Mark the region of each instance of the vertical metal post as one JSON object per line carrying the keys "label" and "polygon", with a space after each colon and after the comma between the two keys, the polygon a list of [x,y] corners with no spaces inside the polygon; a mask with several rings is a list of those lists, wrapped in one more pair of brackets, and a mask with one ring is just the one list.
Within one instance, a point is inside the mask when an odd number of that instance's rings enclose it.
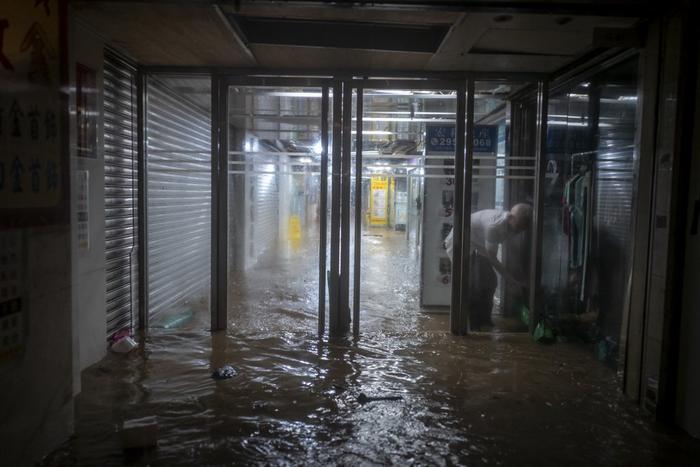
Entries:
{"label": "vertical metal post", "polygon": [[148,259],[147,198],[147,161],[146,146],[147,100],[146,96],[147,90],[147,75],[140,67],[137,71],[137,126],[138,188],[138,281],[139,311],[138,329],[143,332],[148,332]]}
{"label": "vertical metal post", "polygon": [[355,233],[354,256],[353,323],[353,335],[355,339],[359,339],[360,325],[360,306],[361,284],[361,245],[362,223],[362,140],[363,122],[362,118],[363,112],[363,89],[358,86],[356,97],[356,143],[355,176]]}
{"label": "vertical metal post", "polygon": [[[455,183],[455,207],[453,215],[453,245],[451,302],[450,317],[450,329],[453,334],[463,335],[461,323],[464,310],[462,309],[463,281],[462,276],[464,271],[463,262],[463,242],[464,230],[463,226],[464,210],[469,208],[469,204],[464,202],[471,197],[464,191],[465,173],[465,87],[462,82],[457,89],[456,141],[455,146],[455,167],[454,171]],[[469,231],[467,227],[467,236]],[[474,93],[470,92],[470,96]]]}
{"label": "vertical metal post", "polygon": [[340,313],[342,317],[340,321],[341,333],[345,334],[349,330],[350,320],[349,286],[350,230],[350,197],[351,191],[350,187],[351,181],[350,174],[351,170],[352,116],[352,86],[350,81],[345,81],[343,85],[343,129],[341,169],[342,175],[341,187],[342,191],[341,198],[342,203],[341,216],[340,287]]}
{"label": "vertical metal post", "polygon": [[533,213],[530,282],[529,298],[530,318],[530,333],[534,331],[536,325],[537,311],[540,305],[539,294],[541,280],[542,260],[541,256],[542,247],[541,243],[543,230],[544,204],[543,194],[546,171],[547,114],[548,110],[548,82],[539,80],[537,98],[537,123],[535,187]]}
{"label": "vertical metal post", "polygon": [[640,79],[637,90],[638,102],[635,142],[634,184],[632,222],[632,235],[629,295],[625,310],[619,347],[621,353],[619,361],[624,361],[624,370],[623,391],[631,399],[638,402],[643,398],[642,382],[644,370],[645,321],[646,317],[648,280],[653,213],[652,209],[653,197],[657,118],[657,102],[659,95],[661,52],[661,29],[658,21],[653,21],[648,25],[646,47],[641,51],[639,65]]}
{"label": "vertical metal post", "polygon": [[475,83],[473,79],[469,79],[467,84],[466,101],[466,129],[464,175],[464,194],[462,224],[462,258],[461,265],[462,269],[460,303],[460,317],[459,330],[460,335],[468,334],[470,327],[469,319],[470,315],[470,297],[471,255],[471,224],[473,165],[474,118],[475,96]]}
{"label": "vertical metal post", "polygon": [[212,330],[224,330],[227,326],[227,288],[228,230],[228,158],[227,135],[227,88],[224,81],[220,75],[214,74],[211,78],[211,165],[212,188],[211,223],[211,296],[210,305]]}
{"label": "vertical metal post", "polygon": [[340,236],[340,209],[341,155],[340,157],[342,121],[341,123],[342,86],[340,82],[336,82],[333,87],[333,131],[332,148],[331,189],[332,193],[331,200],[331,236],[330,240],[331,256],[330,260],[331,264],[329,282],[329,335],[334,336],[340,335],[339,324],[339,294]]}
{"label": "vertical metal post", "polygon": [[322,89],[321,126],[321,144],[322,146],[320,176],[320,191],[319,246],[319,277],[318,334],[320,339],[324,334],[325,327],[326,274],[327,226],[328,170],[328,133],[329,87],[324,85]]}
{"label": "vertical metal post", "polygon": [[464,335],[468,333],[470,326],[469,320],[470,312],[470,287],[469,289],[471,270],[471,203],[473,172],[473,158],[475,87],[474,80],[470,78],[467,83],[466,100],[466,131],[463,194],[463,199],[461,269],[462,267],[461,283],[460,306],[459,334]]}

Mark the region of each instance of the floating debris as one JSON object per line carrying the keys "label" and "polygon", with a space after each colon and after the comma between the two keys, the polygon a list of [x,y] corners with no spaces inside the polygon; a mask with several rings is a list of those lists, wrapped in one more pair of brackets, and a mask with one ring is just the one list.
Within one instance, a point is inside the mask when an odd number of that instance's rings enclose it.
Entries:
{"label": "floating debris", "polygon": [[237,375],[236,371],[231,365],[226,365],[217,369],[212,373],[211,377],[216,380],[222,380],[231,378]]}

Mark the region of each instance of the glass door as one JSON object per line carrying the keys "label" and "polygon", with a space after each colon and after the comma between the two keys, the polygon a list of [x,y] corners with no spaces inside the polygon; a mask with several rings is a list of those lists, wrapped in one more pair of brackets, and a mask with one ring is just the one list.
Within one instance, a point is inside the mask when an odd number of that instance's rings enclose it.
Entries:
{"label": "glass door", "polygon": [[227,319],[229,328],[251,332],[305,332],[322,330],[326,307],[325,278],[327,248],[328,126],[327,121],[329,88],[321,82],[306,80],[278,80],[272,85],[269,80],[229,82],[227,93],[226,121],[228,184],[227,217]]}
{"label": "glass door", "polygon": [[450,317],[458,321],[459,309],[452,304],[458,302],[459,282],[459,244],[456,249],[453,244],[455,223],[459,224],[462,198],[463,160],[456,159],[456,153],[464,154],[464,107],[457,105],[462,94],[453,83],[411,83],[367,80],[356,86],[352,116],[351,186],[354,196],[350,201],[353,237],[351,241],[353,279],[351,285],[353,330],[355,334],[379,332],[397,332],[430,328],[443,329],[450,327]]}

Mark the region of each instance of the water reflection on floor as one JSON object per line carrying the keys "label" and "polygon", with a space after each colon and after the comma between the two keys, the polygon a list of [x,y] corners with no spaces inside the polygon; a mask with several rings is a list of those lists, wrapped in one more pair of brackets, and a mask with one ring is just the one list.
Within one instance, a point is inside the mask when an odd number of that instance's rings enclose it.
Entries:
{"label": "water reflection on floor", "polygon": [[[465,338],[448,334],[448,316],[417,312],[417,289],[409,287],[417,272],[400,255],[386,254],[362,265],[366,273],[374,274],[374,285],[363,285],[363,336],[358,342],[347,339],[319,341],[316,334],[317,270],[311,267],[289,275],[299,264],[297,254],[264,266],[232,283],[228,332],[208,333],[204,320],[186,330],[154,330],[133,353],[125,356],[112,354],[83,373],[82,392],[76,402],[76,429],[74,438],[46,460],[45,465],[228,465],[232,464],[351,465],[456,465],[689,465],[700,456],[700,448],[685,437],[664,432],[650,424],[635,407],[620,396],[616,375],[573,342],[545,346],[534,343],[526,334],[475,334]],[[117,430],[123,420],[155,414],[159,424],[158,448],[145,452],[122,452]],[[234,366],[239,374],[230,380],[214,381],[210,372],[226,363]],[[393,241],[398,249],[403,236],[395,234],[362,243],[367,252]],[[360,402],[360,395],[401,399]],[[315,260],[311,249],[305,250],[312,265]]]}
{"label": "water reflection on floor", "polygon": [[[366,464],[615,465],[669,465],[696,460],[697,446],[683,446],[680,439],[656,431],[617,393],[618,384],[606,368],[573,344],[537,345],[523,335],[455,337],[441,331],[373,334],[356,343],[344,340],[320,343],[313,333],[293,332],[260,333],[232,331],[213,334],[161,332],[144,339],[140,351],[127,356],[112,355],[83,373],[83,391],[77,401],[76,437],[46,465],[113,465],[150,462],[163,465],[266,464]],[[122,420],[156,414],[160,429],[158,449],[130,457],[122,452],[116,430]],[[227,362],[239,372],[232,380],[215,381],[210,378],[211,370]],[[361,392],[369,396],[402,396],[400,401],[357,402]]]}

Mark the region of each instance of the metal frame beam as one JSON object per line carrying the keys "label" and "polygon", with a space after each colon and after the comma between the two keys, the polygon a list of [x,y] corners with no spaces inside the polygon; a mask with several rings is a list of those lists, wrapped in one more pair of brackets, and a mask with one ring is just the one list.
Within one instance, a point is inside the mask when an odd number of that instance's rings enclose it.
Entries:
{"label": "metal frame beam", "polygon": [[[382,0],[377,2],[357,4],[354,8],[369,10],[418,10],[447,11],[477,13],[501,13],[553,15],[593,16],[636,17],[645,17],[660,13],[665,7],[649,0],[638,2],[631,0],[603,1],[582,2],[578,1],[560,1],[556,2],[539,0],[521,1],[478,0],[466,2],[461,0]],[[202,6],[220,4],[221,0],[102,0],[106,3],[114,2],[123,3],[144,3],[174,5],[198,5]],[[323,6],[336,9],[341,6],[329,5],[328,0],[286,0],[285,3],[294,6]],[[254,3],[262,4],[279,5],[275,0],[258,0]]]}
{"label": "metal frame beam", "polygon": [[148,256],[147,251],[148,239],[147,216],[148,199],[147,194],[147,181],[148,169],[146,147],[147,75],[142,68],[137,68],[137,120],[138,194],[138,282],[139,307],[138,312],[139,316],[138,329],[147,334],[149,321],[148,282]]}
{"label": "metal frame beam", "polygon": [[467,71],[396,70],[339,69],[331,68],[311,68],[307,69],[299,68],[228,67],[224,66],[190,66],[153,65],[144,67],[144,71],[154,74],[213,74],[228,75],[236,79],[236,77],[247,77],[271,79],[287,78],[297,78],[306,80],[323,79],[334,79],[339,76],[345,76],[372,81],[393,80],[411,80],[418,83],[429,80],[442,80],[453,83],[452,89],[455,81],[464,81],[470,78],[477,80],[500,81],[535,81],[544,79],[550,75],[549,73],[537,72],[519,72],[485,71],[481,72]]}
{"label": "metal frame beam", "polygon": [[356,140],[355,163],[355,216],[354,259],[353,302],[353,335],[355,339],[359,339],[360,327],[360,310],[361,288],[361,259],[362,205],[362,143],[363,137],[362,133],[363,129],[363,88],[358,86],[356,97]]}
{"label": "metal frame beam", "polygon": [[544,210],[544,188],[546,169],[547,126],[549,87],[547,81],[539,81],[538,85],[537,100],[537,117],[536,164],[535,186],[532,231],[532,248],[530,270],[530,284],[529,288],[530,294],[529,300],[530,316],[529,324],[530,332],[534,332],[536,324],[537,310],[540,305],[539,291],[541,283],[542,261],[541,255]]}
{"label": "metal frame beam", "polygon": [[341,167],[341,156],[342,120],[342,81],[335,81],[333,88],[333,116],[331,186],[331,222],[330,245],[331,250],[329,279],[329,335],[333,337],[342,335],[340,323],[340,297],[339,293],[340,283],[340,219]]}
{"label": "metal frame beam", "polygon": [[348,81],[343,82],[342,135],[341,170],[341,204],[340,267],[340,307],[339,311],[341,318],[339,325],[339,331],[343,334],[348,332],[350,321],[349,282],[350,270],[349,266],[350,252],[350,208],[351,182],[350,175],[351,171],[352,119],[352,84]]}
{"label": "metal frame beam", "polygon": [[228,91],[220,75],[214,74],[211,78],[211,175],[212,179],[211,232],[211,295],[210,306],[212,331],[227,329],[228,281],[228,146],[227,123]]}
{"label": "metal frame beam", "polygon": [[322,87],[321,130],[321,139],[322,149],[320,175],[321,179],[320,184],[320,194],[319,257],[319,276],[318,335],[321,339],[325,332],[325,326],[326,282],[327,228],[328,190],[328,130],[329,102],[329,88],[327,84]]}
{"label": "metal frame beam", "polygon": [[474,79],[469,79],[466,84],[466,88],[463,83],[458,92],[455,167],[455,208],[453,216],[453,256],[452,279],[452,298],[450,316],[452,334],[465,335],[469,332],[469,307],[470,245],[471,184],[472,179],[473,143],[467,143],[467,138],[472,142],[474,114]]}

